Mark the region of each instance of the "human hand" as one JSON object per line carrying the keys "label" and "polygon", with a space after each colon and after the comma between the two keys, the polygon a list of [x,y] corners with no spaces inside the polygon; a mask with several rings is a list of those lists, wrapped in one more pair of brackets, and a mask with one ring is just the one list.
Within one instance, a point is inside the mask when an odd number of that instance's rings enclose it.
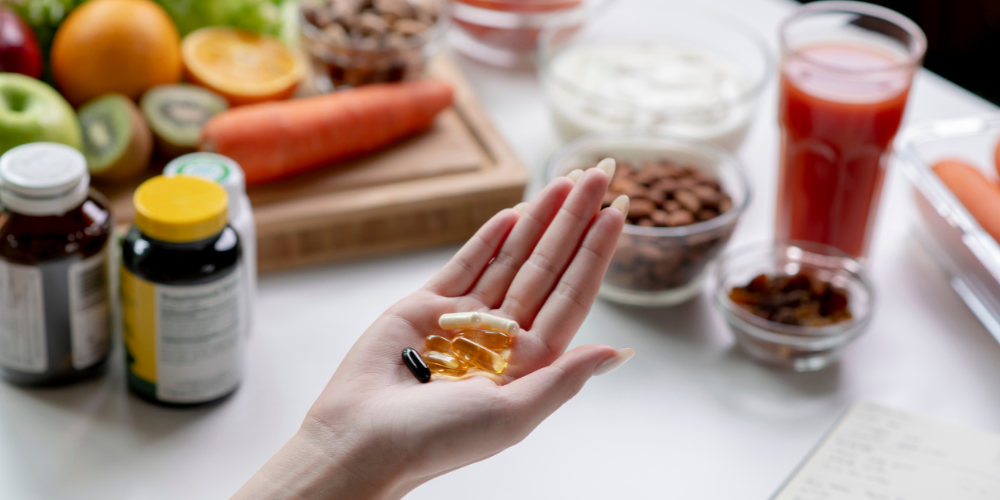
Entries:
{"label": "human hand", "polygon": [[[390,307],[356,342],[308,414],[298,434],[233,498],[399,498],[429,479],[493,455],[521,441],[550,414],[576,394],[591,376],[614,369],[633,355],[631,350],[598,345],[583,346],[564,352],[592,306],[624,224],[629,199],[622,197],[609,209],[600,209],[612,172],[595,168],[582,173],[556,179],[521,213],[507,208],[489,220],[446,266],[421,289]],[[446,312],[487,312],[517,321],[522,328],[509,351],[507,371],[497,376],[473,376],[462,380],[436,379],[421,385],[401,362],[400,353],[406,347],[422,348],[425,336],[441,332],[437,319]]]}

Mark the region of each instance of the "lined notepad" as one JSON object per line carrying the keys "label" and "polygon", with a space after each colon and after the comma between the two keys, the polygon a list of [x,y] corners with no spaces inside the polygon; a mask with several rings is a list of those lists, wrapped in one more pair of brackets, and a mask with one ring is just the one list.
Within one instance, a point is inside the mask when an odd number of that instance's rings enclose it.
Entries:
{"label": "lined notepad", "polygon": [[1000,500],[1000,435],[960,427],[862,401],[854,405],[828,434],[820,444],[772,499],[780,500]]}

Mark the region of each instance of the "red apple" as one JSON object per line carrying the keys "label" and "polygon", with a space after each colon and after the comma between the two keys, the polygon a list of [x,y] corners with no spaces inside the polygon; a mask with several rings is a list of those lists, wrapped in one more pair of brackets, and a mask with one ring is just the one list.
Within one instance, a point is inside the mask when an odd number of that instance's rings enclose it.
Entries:
{"label": "red apple", "polygon": [[0,72],[17,72],[35,78],[41,78],[42,72],[42,61],[41,52],[33,32],[15,12],[5,7],[0,7]]}

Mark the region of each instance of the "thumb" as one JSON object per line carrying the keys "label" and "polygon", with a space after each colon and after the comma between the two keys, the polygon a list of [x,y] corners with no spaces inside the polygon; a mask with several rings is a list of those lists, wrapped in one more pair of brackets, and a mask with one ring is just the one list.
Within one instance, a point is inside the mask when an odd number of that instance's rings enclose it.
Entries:
{"label": "thumb", "polygon": [[537,370],[502,387],[505,411],[510,422],[515,422],[522,439],[546,418],[580,391],[586,382],[593,376],[605,373],[619,366],[632,357],[634,349],[625,349],[617,350],[607,345],[588,345],[578,347],[567,352],[550,365]]}

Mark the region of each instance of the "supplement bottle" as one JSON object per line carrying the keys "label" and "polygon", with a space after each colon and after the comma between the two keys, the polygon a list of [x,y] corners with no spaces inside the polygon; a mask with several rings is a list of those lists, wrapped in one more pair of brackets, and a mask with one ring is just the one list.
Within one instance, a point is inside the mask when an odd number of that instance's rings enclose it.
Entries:
{"label": "supplement bottle", "polygon": [[242,251],[241,270],[244,274],[245,282],[245,308],[247,331],[251,331],[257,280],[256,235],[255,223],[249,198],[246,194],[245,178],[242,169],[234,160],[220,154],[199,152],[183,155],[169,162],[164,169],[163,176],[170,177],[182,175],[199,177],[217,183],[225,189],[229,197],[228,210],[229,223],[239,235]]}
{"label": "supplement bottle", "polygon": [[171,177],[157,176],[144,182],[134,193],[135,223],[122,241],[121,291],[123,326],[128,365],[128,386],[141,397],[160,404],[182,406],[206,403],[225,397],[235,390],[241,378],[243,337],[245,329],[241,303],[242,284],[239,268],[241,249],[239,236],[227,222],[227,193],[218,184],[196,177]]}
{"label": "supplement bottle", "polygon": [[6,380],[23,385],[55,385],[99,375],[105,367],[110,345],[109,245],[113,222],[105,200],[89,188],[89,177],[85,157],[73,147],[52,143],[32,143],[10,149],[0,157],[0,203],[4,208],[0,215],[0,370]]}

